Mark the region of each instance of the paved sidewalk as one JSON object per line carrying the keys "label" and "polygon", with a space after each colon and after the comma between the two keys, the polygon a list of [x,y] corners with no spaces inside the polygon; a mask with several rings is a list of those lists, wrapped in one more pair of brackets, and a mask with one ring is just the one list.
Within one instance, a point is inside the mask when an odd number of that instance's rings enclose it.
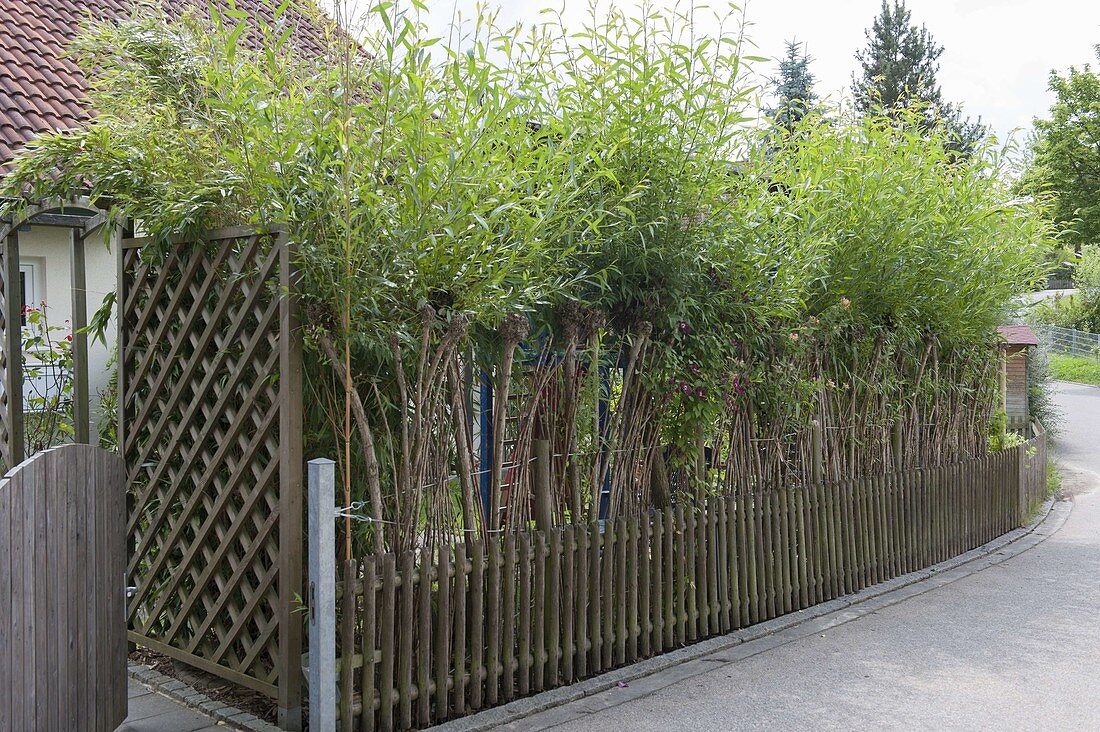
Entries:
{"label": "paved sidewalk", "polygon": [[223,725],[219,726],[214,719],[175,701],[132,679],[129,679],[129,716],[115,732],[214,732],[224,732],[229,728]]}

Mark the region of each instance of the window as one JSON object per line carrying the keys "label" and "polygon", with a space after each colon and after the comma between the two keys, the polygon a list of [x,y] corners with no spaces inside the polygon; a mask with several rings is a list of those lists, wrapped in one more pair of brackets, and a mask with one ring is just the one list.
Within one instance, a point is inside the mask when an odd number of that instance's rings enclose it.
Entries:
{"label": "window", "polygon": [[39,287],[40,263],[32,261],[21,261],[20,266],[20,280],[22,295],[22,325],[27,326],[26,310],[28,306],[35,307],[40,302],[39,293]]}

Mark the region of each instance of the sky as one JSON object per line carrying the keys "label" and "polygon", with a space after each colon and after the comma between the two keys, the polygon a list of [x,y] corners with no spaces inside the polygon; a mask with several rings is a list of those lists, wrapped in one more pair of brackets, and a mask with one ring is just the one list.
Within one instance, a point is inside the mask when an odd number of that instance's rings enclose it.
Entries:
{"label": "sky", "polygon": [[[1009,133],[1022,138],[1031,127],[1034,116],[1045,116],[1054,97],[1047,89],[1050,71],[1096,62],[1094,47],[1100,43],[1100,0],[908,0],[914,23],[925,25],[943,48],[939,78],[945,100],[962,105],[967,116],[979,117],[1004,141]],[[881,0],[748,0],[741,5],[749,25],[746,33],[755,47],[751,54],[774,59],[784,53],[784,40],[792,39],[806,44],[819,95],[837,101],[849,97],[852,75],[858,65],[853,54],[865,45],[865,31],[881,8]],[[514,0],[497,3],[486,3],[500,9],[502,22],[538,23],[543,7],[563,7],[566,24],[577,23],[587,14],[588,0]],[[429,7],[428,25],[432,32],[444,35],[456,10],[466,16],[473,14],[477,0],[424,0]],[[776,62],[755,64],[759,78],[775,76]],[[616,5],[625,11],[636,7],[634,0],[617,0]],[[366,7],[365,0],[337,0],[356,6]],[[654,5],[672,5],[676,0],[654,0]]]}

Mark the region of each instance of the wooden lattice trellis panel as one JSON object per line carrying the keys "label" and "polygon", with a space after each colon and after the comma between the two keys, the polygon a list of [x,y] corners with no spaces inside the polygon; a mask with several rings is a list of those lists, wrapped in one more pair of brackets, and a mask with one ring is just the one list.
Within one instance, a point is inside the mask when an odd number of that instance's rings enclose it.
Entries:
{"label": "wooden lattice trellis panel", "polygon": [[19,249],[17,232],[0,239],[0,463],[6,471],[23,460],[22,398],[11,399],[10,394],[22,395],[21,344],[21,319],[22,297],[19,278]]}
{"label": "wooden lattice trellis panel", "polygon": [[213,232],[199,241],[179,242],[159,257],[144,251],[145,239],[124,241],[120,256],[120,447],[127,466],[129,563],[128,576],[136,590],[128,610],[131,639],[235,682],[278,697],[282,711],[292,721],[299,698],[301,623],[291,604],[301,589],[301,348],[295,312],[291,258],[285,235],[238,228]]}

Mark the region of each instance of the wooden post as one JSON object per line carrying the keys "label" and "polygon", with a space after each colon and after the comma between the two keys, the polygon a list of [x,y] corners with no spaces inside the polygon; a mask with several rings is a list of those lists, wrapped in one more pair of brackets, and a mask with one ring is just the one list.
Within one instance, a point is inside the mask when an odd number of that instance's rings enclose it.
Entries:
{"label": "wooden post", "polygon": [[536,439],[534,443],[535,463],[534,495],[535,503],[535,518],[537,530],[548,532],[553,528],[553,516],[551,500],[551,457],[550,440]]}
{"label": "wooden post", "polygon": [[[336,642],[335,613],[336,609],[335,522],[334,518],[335,498],[335,462],[327,459],[313,459],[308,463],[308,556],[309,682],[309,712],[310,730],[336,730]],[[352,592],[352,586],[345,584],[345,595]]]}
{"label": "wooden post", "polygon": [[902,453],[902,422],[900,418],[892,425],[891,436],[891,441],[894,460],[896,471],[901,472],[904,468],[904,461]]}
{"label": "wooden post", "polygon": [[999,356],[998,383],[1000,399],[1000,407],[1007,415],[1007,362],[1008,358],[1007,353],[1007,347],[1003,344],[999,346]]}
{"label": "wooden post", "polygon": [[[127,330],[124,318],[125,303],[129,295],[127,287],[129,274],[126,270],[123,230],[121,226],[115,226],[110,233],[110,245],[115,254],[117,267],[116,276],[116,344],[117,351],[116,386],[117,399],[116,430],[117,449],[125,461],[127,455],[125,407],[127,388],[126,375],[128,364],[126,348],[127,338]],[[127,495],[127,518],[132,514],[131,496],[128,490]]]}
{"label": "wooden post", "polygon": [[697,438],[696,455],[696,487],[695,496],[700,501],[706,494],[707,467],[706,464],[706,444],[704,435],[700,434]]}
{"label": "wooden post", "polygon": [[1021,445],[1014,448],[1013,472],[1015,491],[1017,503],[1017,527],[1026,526],[1029,509],[1028,493],[1026,482],[1027,472],[1024,466],[1027,446]]}
{"label": "wooden post", "polygon": [[824,462],[823,451],[822,426],[820,420],[815,419],[812,424],[811,442],[812,454],[812,479],[814,485],[820,485],[823,481]]}
{"label": "wooden post", "polygon": [[279,346],[280,356],[280,382],[279,386],[280,420],[279,566],[278,577],[279,601],[279,639],[277,664],[278,722],[282,729],[297,732],[302,728],[300,655],[302,647],[302,624],[294,611],[293,597],[302,590],[302,462],[303,458],[302,345],[298,313],[297,276],[294,266],[293,253],[286,234],[281,232],[275,245],[280,247],[280,285],[281,289]]}
{"label": "wooden post", "polygon": [[7,430],[6,450],[8,463],[5,467],[9,470],[22,462],[25,456],[23,418],[24,405],[23,400],[22,348],[22,304],[23,294],[20,276],[18,231],[13,229],[2,242],[4,294],[4,316],[5,324],[3,348],[6,355],[7,366],[4,373],[4,390],[7,397],[7,413],[4,420],[4,426]]}
{"label": "wooden post", "polygon": [[90,412],[87,325],[87,302],[85,252],[85,244],[82,230],[70,229],[70,257],[72,312],[72,335],[71,352],[73,360],[73,415],[74,443],[90,444]]}
{"label": "wooden post", "polygon": [[[125,440],[125,406],[127,359],[125,348],[126,329],[123,318],[124,304],[128,295],[127,287],[128,277],[125,266],[124,233],[122,226],[114,225],[110,233],[110,248],[116,259],[116,407],[114,415],[105,414],[101,417],[105,420],[111,419],[115,420],[116,436],[116,448],[123,461],[124,466],[126,527],[134,511],[135,498],[130,489],[128,471],[125,467],[127,456],[127,444]],[[137,548],[128,529],[125,539],[127,556]],[[127,645],[127,652],[136,651],[136,644],[128,638]],[[135,579],[127,574],[126,585]],[[129,602],[127,604],[125,617],[129,618]],[[128,590],[127,601],[131,597]]]}

